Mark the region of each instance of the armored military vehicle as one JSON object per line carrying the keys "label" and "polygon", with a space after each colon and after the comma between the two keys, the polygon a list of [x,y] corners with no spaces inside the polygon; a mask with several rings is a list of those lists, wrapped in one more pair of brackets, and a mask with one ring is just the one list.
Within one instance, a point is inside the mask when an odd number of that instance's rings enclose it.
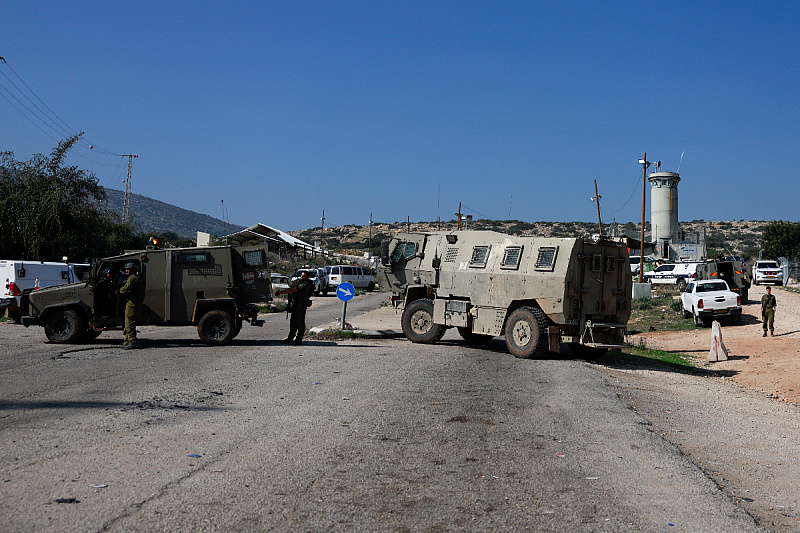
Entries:
{"label": "armored military vehicle", "polygon": [[745,304],[748,302],[750,282],[750,267],[738,259],[731,260],[721,259],[713,259],[701,264],[697,271],[697,279],[702,280],[707,279],[712,280],[721,279],[726,281],[731,291],[737,293],[741,298],[741,303]]}
{"label": "armored military vehicle", "polygon": [[159,249],[154,248],[94,261],[90,275],[83,282],[42,289],[30,293],[22,306],[27,312],[22,318],[23,325],[42,325],[48,340],[57,343],[75,343],[94,338],[104,330],[121,329],[124,325],[125,300],[116,292],[124,281],[124,264],[135,263],[145,283],[145,294],[142,314],[138,324],[168,326],[196,325],[200,339],[210,345],[227,344],[238,334],[244,321],[260,327],[264,322],[257,319],[257,303],[272,301],[272,291],[266,252],[263,246],[238,247],[218,246],[211,247]]}
{"label": "armored military vehicle", "polygon": [[382,264],[378,275],[382,290],[392,290],[392,302],[405,307],[401,318],[404,335],[413,342],[428,343],[439,341],[448,327],[456,327],[464,339],[473,343],[485,342],[496,336],[504,335],[509,351],[517,357],[530,358],[544,355],[548,350],[559,351],[566,344],[575,355],[588,358],[598,357],[608,350],[621,348],[630,311],[632,285],[627,248],[622,241],[604,237],[586,238],[561,238],[517,237],[489,231],[457,231],[453,232],[402,233],[382,244]]}

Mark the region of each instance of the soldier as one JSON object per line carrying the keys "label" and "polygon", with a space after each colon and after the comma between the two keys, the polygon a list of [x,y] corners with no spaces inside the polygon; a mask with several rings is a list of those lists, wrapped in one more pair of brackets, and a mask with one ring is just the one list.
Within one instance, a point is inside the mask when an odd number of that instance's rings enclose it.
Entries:
{"label": "soldier", "polygon": [[766,293],[761,300],[761,312],[763,320],[763,337],[767,337],[767,331],[769,328],[770,336],[774,336],[774,318],[775,308],[777,305],[775,296],[771,294],[771,289],[768,285],[766,288]]}
{"label": "soldier", "polygon": [[142,305],[144,298],[144,288],[142,279],[137,273],[139,268],[135,263],[131,262],[125,264],[124,269],[127,279],[119,290],[119,294],[126,298],[125,315],[124,336],[123,349],[135,349],[140,347],[137,342],[136,331],[136,324],[140,316]]}
{"label": "soldier", "polygon": [[280,342],[290,344],[301,345],[305,330],[305,318],[307,307],[310,306],[310,298],[314,291],[314,285],[307,272],[303,271],[300,276],[300,279],[296,281],[287,289],[277,292],[275,295],[290,294],[291,315],[289,333],[288,337]]}

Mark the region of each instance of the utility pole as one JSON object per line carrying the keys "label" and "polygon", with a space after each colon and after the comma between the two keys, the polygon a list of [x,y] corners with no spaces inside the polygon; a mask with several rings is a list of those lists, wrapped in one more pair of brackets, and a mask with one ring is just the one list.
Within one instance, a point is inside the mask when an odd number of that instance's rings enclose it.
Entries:
{"label": "utility pole", "polygon": [[373,222],[373,215],[374,214],[370,213],[369,228],[369,249],[368,249],[371,259],[372,253],[371,234],[371,230]]}
{"label": "utility pole", "polygon": [[598,189],[596,179],[594,181],[595,191],[595,195],[591,200],[596,201],[597,207],[598,222],[599,234],[601,236],[603,235],[601,215],[600,208],[600,200],[601,196],[598,193]]}
{"label": "utility pole", "polygon": [[321,232],[324,232],[325,214],[325,211],[323,208],[322,212],[321,223]]}
{"label": "utility pole", "polygon": [[129,222],[130,212],[131,181],[132,175],[132,159],[138,157],[137,155],[127,154],[122,157],[129,157],[127,173],[126,187],[123,204],[123,209],[122,222],[125,223]]}
{"label": "utility pole", "polygon": [[639,283],[643,283],[644,265],[644,247],[645,225],[646,194],[646,169],[650,164],[647,160],[646,155],[645,151],[643,158],[638,161],[643,167],[643,183],[642,206],[642,224],[641,233],[639,265]]}
{"label": "utility pole", "polygon": [[457,217],[457,231],[460,231],[461,227],[462,214],[461,211],[461,202],[459,202],[459,206],[458,211],[459,212],[455,213]]}

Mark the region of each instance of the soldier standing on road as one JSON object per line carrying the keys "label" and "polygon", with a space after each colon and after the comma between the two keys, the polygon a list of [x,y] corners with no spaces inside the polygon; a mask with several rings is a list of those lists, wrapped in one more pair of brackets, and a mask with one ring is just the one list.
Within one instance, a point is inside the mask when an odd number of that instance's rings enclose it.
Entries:
{"label": "soldier standing on road", "polygon": [[137,342],[136,331],[136,324],[140,316],[142,305],[144,298],[144,288],[142,279],[138,274],[138,267],[135,263],[132,262],[125,264],[124,269],[127,279],[119,290],[119,294],[126,298],[125,315],[124,336],[123,349],[135,349],[140,347]]}
{"label": "soldier standing on road", "polygon": [[303,271],[300,276],[300,279],[292,283],[290,288],[277,292],[276,295],[288,294],[292,294],[294,298],[290,297],[291,313],[289,333],[288,337],[280,342],[290,344],[301,345],[306,328],[305,323],[305,317],[307,308],[310,304],[310,299],[314,291],[314,285],[307,272]]}
{"label": "soldier standing on road", "polygon": [[766,293],[761,300],[761,310],[763,321],[763,337],[767,337],[767,331],[769,328],[770,336],[774,336],[774,318],[775,308],[777,304],[775,296],[771,294],[771,288],[766,286]]}

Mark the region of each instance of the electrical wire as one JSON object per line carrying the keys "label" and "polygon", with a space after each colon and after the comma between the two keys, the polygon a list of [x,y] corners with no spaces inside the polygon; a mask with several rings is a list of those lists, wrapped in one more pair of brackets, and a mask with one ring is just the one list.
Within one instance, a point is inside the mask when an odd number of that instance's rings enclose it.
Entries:
{"label": "electrical wire", "polygon": [[[82,134],[71,127],[52,110],[30,87],[17,73],[5,59],[0,56],[0,65],[4,66],[13,73],[16,78],[27,91],[23,90],[19,85],[0,68],[0,76],[6,80],[7,84],[0,79],[0,88],[7,94],[0,94],[19,113],[47,136],[57,142],[59,142],[41,126],[48,128],[63,139],[77,135],[81,136],[76,140],[79,145],[98,154],[113,157],[124,157],[123,153],[119,154],[98,146],[85,139]],[[113,166],[113,164],[102,163],[76,153],[83,158],[101,165]],[[17,104],[8,98],[11,97]],[[13,89],[8,88],[9,84]]]}

